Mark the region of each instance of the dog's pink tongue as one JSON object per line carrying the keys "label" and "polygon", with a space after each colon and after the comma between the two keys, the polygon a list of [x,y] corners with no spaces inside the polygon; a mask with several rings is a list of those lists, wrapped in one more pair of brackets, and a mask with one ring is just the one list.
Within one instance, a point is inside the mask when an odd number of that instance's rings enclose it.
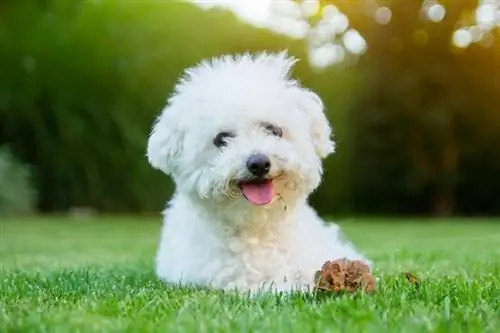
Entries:
{"label": "dog's pink tongue", "polygon": [[244,195],[247,200],[256,205],[265,205],[270,203],[273,199],[275,195],[275,190],[272,182],[273,181],[269,180],[262,183],[243,183],[241,186]]}

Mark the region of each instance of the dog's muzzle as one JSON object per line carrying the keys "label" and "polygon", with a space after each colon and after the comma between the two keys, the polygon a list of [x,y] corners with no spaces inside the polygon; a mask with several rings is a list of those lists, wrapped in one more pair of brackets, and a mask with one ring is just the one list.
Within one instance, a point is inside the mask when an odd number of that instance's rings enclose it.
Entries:
{"label": "dog's muzzle", "polygon": [[249,157],[246,162],[246,166],[249,173],[252,177],[242,181],[238,184],[244,197],[251,203],[255,205],[266,205],[270,203],[274,200],[276,193],[273,180],[266,177],[269,173],[271,168],[271,161],[267,155],[260,153],[256,153]]}

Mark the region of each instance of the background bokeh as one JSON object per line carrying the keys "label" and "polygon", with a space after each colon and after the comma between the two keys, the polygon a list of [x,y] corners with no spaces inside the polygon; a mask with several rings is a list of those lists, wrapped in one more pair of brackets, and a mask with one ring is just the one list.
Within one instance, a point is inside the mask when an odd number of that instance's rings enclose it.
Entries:
{"label": "background bokeh", "polygon": [[63,213],[85,206],[103,213],[159,213],[174,189],[170,180],[148,165],[144,154],[148,131],[183,69],[205,58],[227,53],[286,49],[301,60],[293,74],[305,85],[317,91],[325,102],[337,143],[337,153],[326,160],[323,186],[311,197],[311,203],[324,215],[497,215],[500,211],[500,63],[500,41],[496,26],[500,25],[500,4],[496,1],[291,1],[173,1],[3,1],[0,5],[0,214]]}

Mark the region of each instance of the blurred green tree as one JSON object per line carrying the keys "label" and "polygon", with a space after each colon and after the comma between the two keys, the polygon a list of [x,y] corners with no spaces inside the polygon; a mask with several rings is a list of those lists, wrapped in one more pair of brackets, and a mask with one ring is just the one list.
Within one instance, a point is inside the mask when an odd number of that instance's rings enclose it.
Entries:
{"label": "blurred green tree", "polygon": [[[288,48],[305,58],[305,49],[301,43],[240,22],[230,13],[220,10],[204,11],[190,4],[181,2],[70,2],[57,0],[39,2],[11,2],[0,11],[0,126],[0,142],[8,144],[19,158],[33,167],[40,200],[39,207],[42,211],[62,211],[74,206],[89,206],[108,212],[136,212],[159,211],[173,190],[172,182],[148,165],[145,156],[145,147],[150,126],[161,109],[183,69],[205,58],[226,53],[262,50],[278,50]],[[299,69],[306,77],[309,70],[307,64],[300,64]]]}
{"label": "blurred green tree", "polygon": [[[347,164],[352,204],[356,212],[391,214],[397,213],[442,215],[459,214],[499,214],[500,207],[493,202],[500,193],[500,184],[494,174],[499,172],[498,154],[490,148],[499,144],[500,115],[497,110],[500,88],[498,84],[500,50],[490,27],[474,25],[474,16],[478,2],[442,1],[386,1],[367,8],[369,2],[324,1],[323,5],[334,4],[349,17],[350,23],[365,38],[368,48],[357,64],[361,77],[361,89],[350,110],[347,130],[350,154]],[[466,33],[480,32],[484,37],[465,49],[452,44],[458,28],[468,26]],[[441,5],[443,15],[428,17],[425,9],[432,5]],[[391,13],[387,20],[376,17],[382,8]]]}

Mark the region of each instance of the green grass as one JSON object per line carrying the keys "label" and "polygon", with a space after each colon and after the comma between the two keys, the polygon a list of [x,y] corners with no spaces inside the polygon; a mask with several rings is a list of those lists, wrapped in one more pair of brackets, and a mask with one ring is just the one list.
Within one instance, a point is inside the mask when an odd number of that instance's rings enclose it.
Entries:
{"label": "green grass", "polygon": [[[408,221],[404,224],[380,221],[358,220],[342,223],[345,233],[376,262],[376,275],[381,277],[377,293],[373,296],[357,295],[323,299],[296,295],[285,298],[269,296],[249,300],[212,291],[167,286],[156,280],[153,271],[153,260],[160,227],[159,221],[112,218],[83,221],[55,218],[24,220],[8,220],[4,218],[0,223],[0,332],[301,332],[499,332],[500,325],[500,221],[465,220],[461,221]],[[423,279],[421,287],[416,289],[408,284],[401,275],[402,271],[410,271]]]}

